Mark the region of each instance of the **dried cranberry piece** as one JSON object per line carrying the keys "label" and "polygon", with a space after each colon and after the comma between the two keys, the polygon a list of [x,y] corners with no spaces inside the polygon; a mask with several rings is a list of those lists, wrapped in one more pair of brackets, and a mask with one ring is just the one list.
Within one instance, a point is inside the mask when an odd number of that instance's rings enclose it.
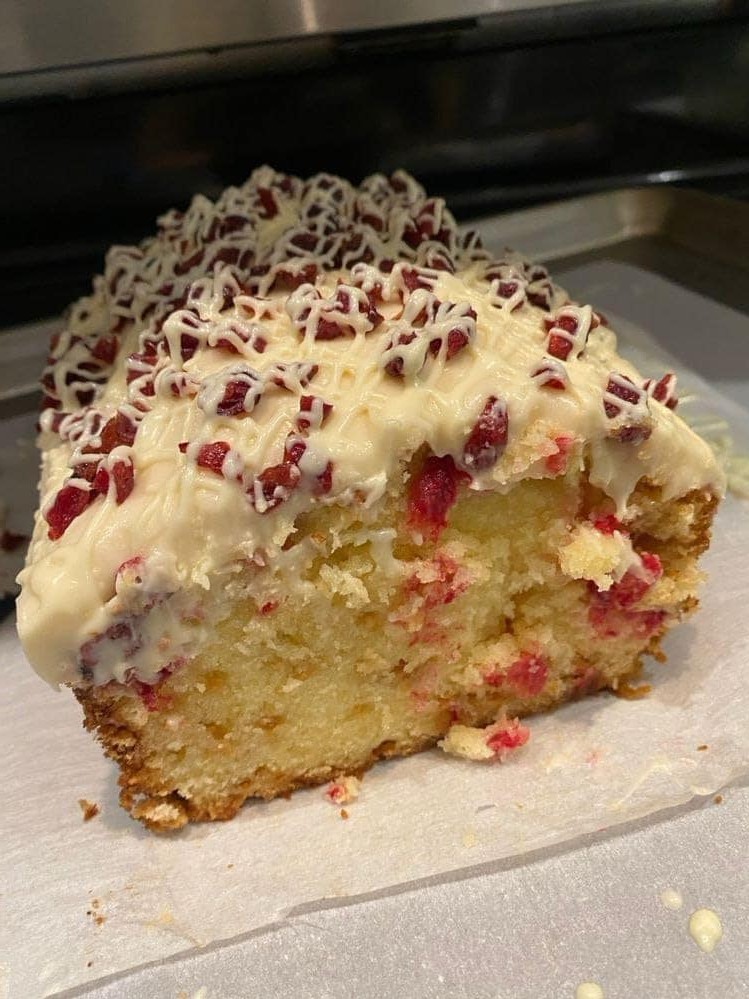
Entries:
{"label": "dried cranberry piece", "polygon": [[419,529],[432,540],[436,539],[448,523],[447,514],[457,499],[459,482],[470,478],[457,468],[451,455],[441,457],[430,455],[411,481],[408,498],[408,521],[411,526]]}
{"label": "dried cranberry piece", "polygon": [[315,340],[330,341],[350,336],[353,329],[349,326],[343,326],[336,322],[320,317],[315,334]]}
{"label": "dried cranberry piece", "polygon": [[116,502],[119,506],[130,495],[134,487],[134,469],[131,460],[121,460],[115,462],[112,469],[112,474],[115,485],[115,494]]}
{"label": "dried cranberry piece", "polygon": [[497,730],[492,731],[486,741],[487,746],[498,756],[502,756],[507,752],[524,746],[530,738],[530,730],[516,719],[509,722],[506,727],[501,727]]}
{"label": "dried cranberry piece", "polygon": [[76,464],[73,471],[74,477],[83,479],[93,484],[100,464],[97,460],[91,462],[84,462]]}
{"label": "dried cranberry piece", "polygon": [[650,427],[644,426],[629,425],[621,428],[615,432],[613,436],[622,443],[633,444],[637,444],[644,443],[651,435],[652,431]]}
{"label": "dried cranberry piece", "polygon": [[656,382],[650,379],[646,380],[643,386],[648,395],[660,402],[667,407],[674,410],[678,404],[678,400],[675,394],[676,377],[673,373],[669,372]]}
{"label": "dried cranberry piece", "polygon": [[133,420],[122,411],[118,411],[105,425],[102,431],[99,452],[107,455],[116,447],[120,445],[132,446],[137,432],[137,426]]}
{"label": "dried cranberry piece", "polygon": [[74,519],[83,513],[93,499],[93,493],[89,490],[70,484],[66,484],[58,491],[50,507],[45,513],[45,519],[49,525],[48,536],[51,540],[57,540],[63,535]]}
{"label": "dried cranberry piece", "polygon": [[[234,246],[224,246],[219,249],[213,257],[209,266],[212,267],[219,263],[230,265],[234,265],[238,264],[242,251],[240,247]],[[227,299],[225,292],[225,297],[224,306],[227,307],[231,304],[231,296]]]}
{"label": "dried cranberry piece", "polygon": [[506,403],[492,395],[487,400],[477,422],[471,432],[464,447],[462,461],[465,467],[471,471],[481,471],[492,467],[498,460],[506,447],[508,436],[508,417]]}
{"label": "dried cranberry piece", "polygon": [[592,518],[592,523],[595,529],[601,533],[608,536],[612,535],[616,531],[626,534],[627,532],[623,525],[615,515],[611,514],[602,514]]}
{"label": "dried cranberry piece", "polygon": [[[111,471],[111,477],[114,481],[116,502],[119,506],[130,494],[134,487],[134,471],[132,462],[128,459],[114,462]],[[93,480],[92,495],[106,495],[109,489],[110,481],[110,473],[103,463],[99,467]]]}
{"label": "dried cranberry piece", "polygon": [[229,380],[226,385],[223,397],[218,403],[216,411],[218,415],[237,415],[245,413],[245,401],[248,394],[253,386],[245,381],[233,380]]}
{"label": "dried cranberry piece", "polygon": [[[448,332],[445,359],[450,360],[458,353],[469,344],[470,340],[466,332],[460,329],[453,329]],[[443,341],[441,337],[430,341],[429,348],[430,353],[434,356],[438,356]],[[472,315],[475,320],[475,313],[471,310]]]}
{"label": "dried cranberry piece", "polygon": [[663,574],[663,568],[660,558],[655,554],[644,552],[640,554],[643,572],[639,573],[632,570],[627,571],[620,581],[616,583],[607,591],[599,591],[593,582],[588,585],[593,593],[599,607],[604,608],[613,608],[619,610],[627,610],[638,604],[653,585]]}
{"label": "dried cranberry piece", "polygon": [[260,215],[261,218],[268,219],[274,218],[279,212],[279,210],[274,193],[271,189],[263,187],[259,187],[257,192],[258,198],[261,204],[263,211]]}
{"label": "dried cranberry piece", "polygon": [[313,263],[309,263],[296,270],[281,267],[276,270],[270,289],[276,291],[291,291],[295,290],[304,284],[314,284],[318,271],[318,267]]}
{"label": "dried cranberry piece", "polygon": [[568,375],[566,369],[560,361],[546,357],[531,373],[531,377],[542,387],[557,390],[566,390],[568,383]]}
{"label": "dried cranberry piece", "polygon": [[316,250],[318,245],[319,237],[316,233],[309,231],[295,234],[290,241],[291,245],[295,248],[307,252],[312,252]]}
{"label": "dried cranberry piece", "polygon": [[216,441],[200,446],[196,460],[196,464],[200,467],[205,468],[220,476],[223,476],[223,464],[227,454],[231,449],[230,443],[223,441]]}
{"label": "dried cranberry piece", "polygon": [[[606,392],[626,402],[636,405],[640,402],[642,395],[641,390],[626,376],[621,375],[616,378],[610,377],[606,387]],[[606,414],[609,418],[614,418],[621,412],[621,408],[608,400],[604,400],[604,407]]]}
{"label": "dried cranberry piece", "polygon": [[199,249],[187,258],[177,262],[174,267],[174,274],[180,276],[187,274],[191,270],[202,262],[205,250]]}
{"label": "dried cranberry piece", "polygon": [[284,451],[284,459],[285,463],[289,463],[298,464],[306,450],[307,445],[304,441],[290,436],[286,443]]}
{"label": "dried cranberry piece", "polygon": [[330,493],[332,488],[333,462],[328,462],[322,472],[317,475],[313,487],[313,494],[317,496],[322,495],[326,495]]}
{"label": "dried cranberry piece", "polygon": [[[298,467],[293,462],[283,462],[277,465],[268,467],[254,480],[259,484],[265,506],[263,512],[267,512],[274,509],[286,500],[290,494],[299,484],[301,477],[301,473]],[[254,499],[254,489],[249,495]]]}
{"label": "dried cranberry piece", "polygon": [[550,355],[561,360],[567,360],[572,350],[573,345],[572,341],[555,333],[551,333],[548,340],[547,349]]}
{"label": "dried cranberry piece", "polygon": [[[403,377],[404,360],[402,356],[397,355],[385,364],[384,369],[387,373],[394,377]],[[417,336],[416,332],[412,332],[408,333],[401,333],[395,342],[391,341],[386,351],[390,351],[394,346],[405,346],[413,342]]]}
{"label": "dried cranberry piece", "polygon": [[106,364],[110,364],[114,362],[118,347],[118,343],[116,337],[112,336],[102,336],[96,341],[91,349],[92,356]]}
{"label": "dried cranberry piece", "polygon": [[246,226],[248,219],[244,216],[235,214],[226,216],[220,223],[220,231],[222,236],[225,236],[242,229]]}
{"label": "dried cranberry piece", "polygon": [[[648,421],[647,397],[644,391],[626,376],[614,373],[609,376],[604,396],[603,405],[607,417],[614,419],[624,412],[630,412],[634,422],[622,425],[612,431],[609,435],[623,443],[632,444],[642,443],[650,437],[652,429]],[[622,406],[613,400],[621,400]]]}
{"label": "dried cranberry piece", "polygon": [[183,362],[190,360],[195,354],[201,342],[195,337],[190,334],[182,333],[180,340],[180,351]]}
{"label": "dried cranberry piece", "polygon": [[134,353],[128,356],[126,371],[126,380],[128,384],[142,377],[148,370],[153,368],[156,360],[156,355],[151,353]]}
{"label": "dried cranberry piece", "polygon": [[432,290],[434,286],[434,281],[415,268],[403,267],[401,271],[402,280],[407,289],[412,292],[418,289]]}
{"label": "dried cranberry piece", "polygon": [[95,394],[95,389],[93,388],[82,388],[76,389],[75,394],[77,400],[80,406],[87,406],[92,404]]}
{"label": "dried cranberry piece", "polygon": [[333,406],[319,397],[311,395],[300,396],[299,411],[296,420],[297,425],[300,430],[305,431],[318,428],[322,426],[332,411]]}

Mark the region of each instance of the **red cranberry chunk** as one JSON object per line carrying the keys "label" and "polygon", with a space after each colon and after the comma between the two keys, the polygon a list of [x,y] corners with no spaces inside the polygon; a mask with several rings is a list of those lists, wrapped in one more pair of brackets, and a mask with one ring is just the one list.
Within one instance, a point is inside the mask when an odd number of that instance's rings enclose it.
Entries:
{"label": "red cranberry chunk", "polygon": [[133,420],[123,412],[118,411],[105,425],[102,431],[100,453],[107,454],[120,445],[132,446],[137,432],[137,426]]}
{"label": "red cranberry chunk", "polygon": [[674,374],[669,372],[656,382],[648,379],[644,384],[645,391],[655,399],[671,409],[675,409],[678,403],[678,400],[675,394],[676,378]]}
{"label": "red cranberry chunk", "polygon": [[268,188],[260,187],[257,192],[259,201],[263,210],[261,214],[261,218],[268,219],[272,219],[278,214],[279,210],[278,206],[276,202],[276,198],[272,190]]}
{"label": "red cranberry chunk", "polygon": [[301,478],[301,473],[296,464],[289,462],[283,462],[277,465],[266,468],[257,478],[265,505],[263,512],[267,512],[274,509],[286,500],[299,483]]}
{"label": "red cranberry chunk", "polygon": [[215,441],[201,446],[198,452],[196,463],[199,467],[205,468],[221,476],[223,473],[223,464],[227,454],[231,449],[230,444],[224,441]]}
{"label": "red cranberry chunk", "polygon": [[49,525],[48,536],[51,540],[57,540],[63,535],[74,519],[84,512],[93,498],[93,494],[90,490],[71,484],[63,486],[56,495],[52,504],[45,514],[45,519]]}
{"label": "red cranberry chunk", "polygon": [[498,460],[506,447],[508,436],[508,416],[505,402],[492,395],[487,400],[477,422],[466,441],[463,453],[463,464],[471,471],[481,471],[492,467]]}
{"label": "red cranberry chunk", "polygon": [[330,403],[326,402],[319,397],[309,395],[305,395],[300,397],[299,410],[296,422],[300,430],[304,430],[317,429],[323,425],[332,411],[333,407]]}
{"label": "red cranberry chunk", "polygon": [[122,503],[130,494],[134,487],[134,469],[131,460],[124,460],[113,463],[112,474],[115,485],[115,498],[118,505]]}
{"label": "red cranberry chunk", "polygon": [[332,490],[332,486],[333,466],[332,462],[328,462],[322,472],[317,475],[313,485],[313,494],[317,496],[329,494]]}
{"label": "red cranberry chunk", "polygon": [[245,413],[245,401],[249,391],[252,386],[246,381],[233,380],[227,382],[223,397],[219,402],[216,409],[217,415],[237,415]]}
{"label": "red cranberry chunk", "polygon": [[106,364],[110,364],[114,362],[116,356],[118,344],[117,338],[113,336],[102,336],[96,341],[91,349],[92,356]]}
{"label": "red cranberry chunk", "polygon": [[558,359],[563,360],[567,360],[572,350],[573,342],[565,337],[551,332],[548,341],[547,349],[549,354]]}
{"label": "red cranberry chunk", "polygon": [[549,664],[544,656],[530,653],[525,653],[512,664],[507,673],[507,681],[517,689],[519,693],[530,696],[537,696],[544,688],[548,679],[549,669]]}
{"label": "red cranberry chunk", "polygon": [[614,514],[602,514],[593,518],[592,522],[594,527],[600,532],[605,535],[612,535],[616,531],[623,533],[628,533],[621,522]]}
{"label": "red cranberry chunk", "polygon": [[448,524],[447,514],[457,499],[459,482],[469,477],[457,468],[451,455],[441,457],[430,455],[411,481],[408,499],[408,520],[410,525],[420,530],[433,541]]}
{"label": "red cranberry chunk", "polygon": [[[605,391],[625,402],[635,405],[639,403],[642,396],[642,392],[630,379],[625,376],[618,376],[618,378],[609,377]],[[611,418],[615,418],[621,410],[621,407],[605,399],[604,404],[606,415]]]}

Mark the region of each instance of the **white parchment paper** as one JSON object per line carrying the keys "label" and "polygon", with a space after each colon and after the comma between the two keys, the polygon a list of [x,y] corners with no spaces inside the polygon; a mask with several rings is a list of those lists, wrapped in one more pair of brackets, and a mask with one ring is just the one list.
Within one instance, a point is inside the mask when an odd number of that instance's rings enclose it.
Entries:
{"label": "white parchment paper", "polygon": [[[0,626],[0,667],[4,695],[0,709],[0,741],[5,759],[0,837],[0,997],[31,999],[278,922],[301,908],[410,883],[557,844],[708,794],[749,771],[749,630],[745,621],[749,582],[749,505],[729,496],[717,517],[713,547],[703,562],[709,576],[700,612],[667,640],[668,664],[651,666],[653,692],[647,699],[631,703],[604,694],[531,721],[532,743],[505,765],[482,765],[448,758],[438,751],[378,766],[365,777],[361,796],[345,822],[318,789],[298,793],[291,800],[248,805],[231,823],[198,826],[168,838],[155,837],[130,820],[116,804],[116,773],[81,729],[80,712],[70,694],[49,691],[25,664],[10,617]],[[718,396],[695,377],[684,379],[701,398],[690,407],[699,418],[701,407],[730,421],[737,445],[749,449],[749,414]],[[102,813],[87,824],[81,820],[80,797],[99,803]],[[647,368],[647,344],[639,338],[640,363]]]}

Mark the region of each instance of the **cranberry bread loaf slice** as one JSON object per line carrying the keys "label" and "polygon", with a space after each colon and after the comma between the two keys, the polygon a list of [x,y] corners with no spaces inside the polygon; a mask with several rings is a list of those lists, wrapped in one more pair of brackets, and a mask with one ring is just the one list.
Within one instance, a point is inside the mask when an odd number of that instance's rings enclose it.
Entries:
{"label": "cranberry bread loaf slice", "polygon": [[543,269],[510,252],[496,260],[472,233],[462,237],[446,207],[403,173],[369,178],[358,188],[328,174],[301,181],[262,167],[245,185],[161,218],[157,235],[136,247],[114,247],[91,295],[73,306],[43,376],[41,501],[18,604],[19,632],[31,663],[50,683],[71,685],[106,752],[121,764],[122,804],[153,829],[175,829],[190,820],[230,818],[248,797],[273,797],[433,745],[477,759],[502,757],[528,740],[520,717],[599,689],[626,686],[669,627],[696,606],[697,565],[724,482],[711,451],[675,414],[674,376],[647,381],[616,353],[616,335],[591,307],[572,304]]}

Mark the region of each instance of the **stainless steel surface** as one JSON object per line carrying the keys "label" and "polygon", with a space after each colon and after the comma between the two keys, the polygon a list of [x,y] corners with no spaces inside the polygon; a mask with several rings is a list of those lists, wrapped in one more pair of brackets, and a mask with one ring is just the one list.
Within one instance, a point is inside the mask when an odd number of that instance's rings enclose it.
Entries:
{"label": "stainless steel surface", "polygon": [[735,309],[749,313],[749,203],[708,195],[701,192],[665,187],[628,189],[555,203],[473,222],[484,234],[486,244],[510,245],[552,264],[554,272],[603,259],[617,260],[645,268]]}
{"label": "stainless steel surface", "polygon": [[5,0],[0,11],[0,74],[17,74],[62,67],[88,65],[116,60],[139,59],[201,49],[212,49],[324,34],[353,33],[453,21],[574,8],[590,14],[591,8],[648,19],[661,12],[677,23],[687,15],[716,16],[730,14],[736,5],[712,0],[599,0],[596,4],[579,0],[379,0],[375,3],[340,0],[271,0],[256,3],[245,0],[214,0],[209,5],[202,0],[129,0],[120,3],[86,0]]}

